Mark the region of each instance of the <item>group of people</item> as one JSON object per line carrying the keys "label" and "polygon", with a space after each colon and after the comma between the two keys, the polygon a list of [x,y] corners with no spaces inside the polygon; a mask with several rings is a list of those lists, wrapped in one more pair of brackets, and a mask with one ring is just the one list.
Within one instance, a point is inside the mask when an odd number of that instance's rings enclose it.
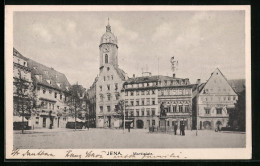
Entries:
{"label": "group of people", "polygon": [[[180,125],[180,135],[184,136],[185,134],[185,126],[183,122],[181,122]],[[174,125],[174,134],[177,135],[178,124],[176,122]]]}

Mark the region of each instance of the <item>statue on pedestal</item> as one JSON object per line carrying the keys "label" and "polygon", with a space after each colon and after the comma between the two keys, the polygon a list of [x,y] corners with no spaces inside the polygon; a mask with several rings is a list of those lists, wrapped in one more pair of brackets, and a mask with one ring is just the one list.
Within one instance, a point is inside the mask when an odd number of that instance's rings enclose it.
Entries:
{"label": "statue on pedestal", "polygon": [[164,107],[164,103],[161,103],[160,108],[160,117],[166,116],[166,112]]}

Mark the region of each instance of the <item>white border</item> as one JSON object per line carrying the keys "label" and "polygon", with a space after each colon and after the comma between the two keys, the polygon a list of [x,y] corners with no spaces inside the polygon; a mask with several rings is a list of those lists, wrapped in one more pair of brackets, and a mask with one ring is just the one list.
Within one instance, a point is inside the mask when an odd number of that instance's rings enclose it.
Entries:
{"label": "white border", "polygon": [[[251,9],[249,5],[225,6],[221,5],[217,6],[37,6],[15,6],[17,5],[9,6],[7,5],[5,9],[5,78],[6,82],[5,93],[5,139],[6,159],[64,159],[67,149],[59,150],[61,149],[43,149],[46,152],[55,154],[55,157],[32,157],[14,156],[16,157],[11,156],[13,144],[13,131],[12,126],[13,116],[13,83],[13,78],[11,77],[13,73],[13,12],[16,11],[102,11],[174,11],[222,11],[241,10],[245,11],[245,30],[246,36],[245,47],[246,57],[245,61],[246,71],[246,144],[246,148],[220,148],[186,149],[188,148],[182,149],[115,149],[123,154],[127,154],[131,155],[133,151],[136,152],[150,152],[156,155],[167,156],[162,158],[158,157],[153,159],[251,159],[252,153],[251,109],[251,26],[250,13]],[[86,151],[91,151],[96,154],[105,154],[101,151],[107,151],[107,149],[93,149],[89,150],[77,149],[73,149],[74,152],[84,155]],[[180,156],[178,158],[172,158],[168,156],[173,153]],[[109,156],[103,155],[104,159],[113,159],[114,156]],[[39,149],[30,149],[31,152],[39,152]],[[137,156],[133,159],[141,159],[142,156]],[[21,149],[20,152],[26,152],[26,149]],[[89,159],[99,159],[97,158],[86,158]],[[67,159],[73,159],[73,158],[65,158]],[[116,158],[119,159],[125,159],[123,158]],[[132,159],[130,158],[124,158],[127,159]]]}

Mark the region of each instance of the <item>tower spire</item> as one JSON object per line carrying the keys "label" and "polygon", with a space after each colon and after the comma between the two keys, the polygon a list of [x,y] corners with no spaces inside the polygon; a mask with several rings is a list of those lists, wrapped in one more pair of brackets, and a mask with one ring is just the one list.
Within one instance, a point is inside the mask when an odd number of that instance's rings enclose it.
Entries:
{"label": "tower spire", "polygon": [[108,18],[108,25],[106,27],[106,32],[111,32],[111,27],[109,23],[109,16]]}

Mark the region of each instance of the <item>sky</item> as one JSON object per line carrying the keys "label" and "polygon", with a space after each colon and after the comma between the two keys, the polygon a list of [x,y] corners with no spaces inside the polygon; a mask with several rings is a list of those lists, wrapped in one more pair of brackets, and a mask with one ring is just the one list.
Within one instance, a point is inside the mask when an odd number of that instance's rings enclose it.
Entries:
{"label": "sky", "polygon": [[152,11],[148,12],[140,11],[117,12],[113,11],[105,12],[81,11],[83,12],[15,12],[13,26],[14,41],[13,45],[21,54],[27,57],[54,69],[66,75],[70,83],[73,84],[77,82],[87,88],[91,86],[95,78],[99,73],[99,50],[100,38],[105,32],[108,19],[113,33],[118,37],[118,61],[119,67],[125,71],[129,77],[142,75],[142,71],[147,71],[152,73],[152,75],[165,75],[172,76],[170,59],[174,56],[175,60],[178,60],[178,67],[176,73],[176,77],[181,78],[189,78],[191,83],[195,83],[198,78],[204,83],[216,68],[220,69],[227,79],[245,79],[245,11]]}

